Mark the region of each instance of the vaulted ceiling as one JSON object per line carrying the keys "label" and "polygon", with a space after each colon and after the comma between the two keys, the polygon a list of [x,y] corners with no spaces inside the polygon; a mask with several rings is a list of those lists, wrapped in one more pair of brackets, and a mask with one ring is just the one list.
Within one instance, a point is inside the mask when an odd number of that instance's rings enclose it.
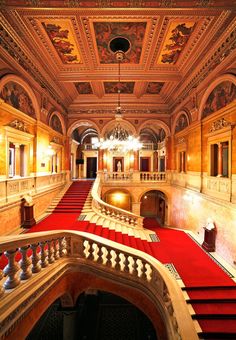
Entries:
{"label": "vaulted ceiling", "polygon": [[176,105],[188,95],[189,91],[197,86],[207,74],[219,65],[218,58],[224,59],[217,51],[229,34],[235,27],[235,1],[211,1],[207,0],[181,1],[164,0],[160,1],[78,1],[74,0],[62,1],[30,0],[18,1],[11,0],[2,2],[1,15],[2,20],[0,45],[1,49],[2,63],[9,64],[13,59],[16,71],[24,69],[25,76],[29,75],[58,102],[62,105],[67,112],[113,109],[117,97],[118,65],[109,47],[110,40],[118,35],[130,40],[131,46],[121,67],[121,103],[123,108],[136,111],[141,109],[145,112],[170,113]]}

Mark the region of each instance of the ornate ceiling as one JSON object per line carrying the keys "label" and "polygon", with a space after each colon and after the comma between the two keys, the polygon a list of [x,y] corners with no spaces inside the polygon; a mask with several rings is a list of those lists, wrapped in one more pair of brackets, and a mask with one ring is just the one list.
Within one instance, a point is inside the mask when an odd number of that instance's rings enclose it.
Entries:
{"label": "ornate ceiling", "polygon": [[169,113],[182,100],[212,71],[221,63],[226,62],[222,55],[233,44],[227,38],[235,28],[235,1],[211,1],[207,0],[181,1],[164,0],[160,1],[88,1],[68,0],[62,1],[30,0],[18,1],[2,1],[1,16],[2,21],[0,46],[3,65],[12,64],[16,71],[25,69],[25,76],[31,76],[42,88],[47,90],[56,101],[62,105],[67,112],[72,112],[114,109],[117,98],[118,66],[109,46],[110,40],[118,35],[130,40],[131,46],[121,67],[121,106],[126,110],[136,111],[141,109],[148,112]]}

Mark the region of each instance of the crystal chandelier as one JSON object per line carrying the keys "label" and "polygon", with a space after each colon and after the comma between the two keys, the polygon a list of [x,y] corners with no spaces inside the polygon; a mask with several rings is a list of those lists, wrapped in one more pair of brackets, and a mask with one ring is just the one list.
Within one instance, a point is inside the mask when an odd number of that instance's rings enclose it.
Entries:
{"label": "crystal chandelier", "polygon": [[115,117],[116,123],[115,127],[107,134],[105,139],[101,138],[95,145],[95,147],[105,150],[108,150],[114,152],[120,152],[124,153],[132,150],[136,151],[142,148],[142,144],[138,139],[131,135],[129,135],[128,131],[123,128],[120,123],[122,120],[122,116],[120,100],[121,87],[120,76],[120,65],[121,61],[123,61],[125,57],[125,53],[130,49],[130,43],[128,39],[121,37],[116,37],[110,41],[109,47],[111,51],[115,54],[116,59],[118,63],[118,104],[116,108],[116,113]]}

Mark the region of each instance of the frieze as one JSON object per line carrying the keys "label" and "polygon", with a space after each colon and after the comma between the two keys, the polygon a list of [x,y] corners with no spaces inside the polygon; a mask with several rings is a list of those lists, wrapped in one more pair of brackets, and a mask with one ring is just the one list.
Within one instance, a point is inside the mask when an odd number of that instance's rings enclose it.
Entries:
{"label": "frieze", "polygon": [[213,122],[209,131],[209,132],[213,132],[224,128],[232,125],[231,124],[231,123],[227,121],[223,118],[221,119],[220,119],[216,121]]}
{"label": "frieze", "polygon": [[17,120],[12,121],[9,125],[11,127],[24,132],[29,133],[29,131],[27,126],[24,122]]}

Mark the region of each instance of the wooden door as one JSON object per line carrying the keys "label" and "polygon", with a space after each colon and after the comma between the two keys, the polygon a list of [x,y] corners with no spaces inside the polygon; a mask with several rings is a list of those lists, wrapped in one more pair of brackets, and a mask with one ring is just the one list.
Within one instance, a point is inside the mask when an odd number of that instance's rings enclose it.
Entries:
{"label": "wooden door", "polygon": [[87,178],[96,178],[97,166],[97,158],[95,157],[88,157],[87,160]]}

